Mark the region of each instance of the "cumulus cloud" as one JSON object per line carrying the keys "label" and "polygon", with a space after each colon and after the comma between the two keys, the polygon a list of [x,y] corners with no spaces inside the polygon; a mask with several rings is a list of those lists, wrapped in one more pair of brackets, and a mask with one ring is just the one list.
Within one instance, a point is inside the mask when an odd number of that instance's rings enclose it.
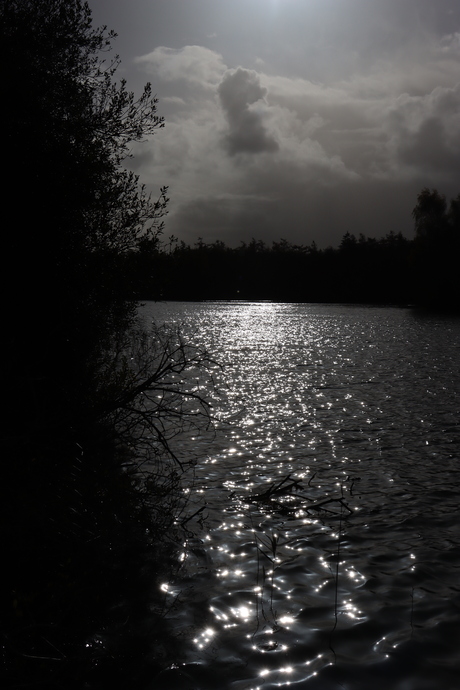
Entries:
{"label": "cumulus cloud", "polygon": [[277,142],[267,130],[264,120],[264,116],[267,109],[265,99],[268,90],[261,86],[259,76],[255,71],[240,68],[227,71],[218,87],[218,94],[228,122],[229,130],[226,136],[226,144],[230,154],[247,153],[273,152],[278,150],[279,146]]}
{"label": "cumulus cloud", "polygon": [[199,235],[209,242],[219,238],[234,244],[253,236],[273,240],[283,236],[306,244],[314,239],[321,245],[336,244],[346,231],[374,236],[393,230],[411,232],[411,212],[417,192],[424,186],[437,186],[449,196],[458,193],[460,146],[460,35],[445,32],[407,45],[401,41],[397,51],[384,46],[373,62],[370,36],[350,70],[312,72],[306,59],[295,73],[280,68],[265,54],[262,60],[254,53],[249,64],[236,59],[231,69],[228,49],[221,54],[202,46],[189,45],[179,49],[160,47],[136,60],[154,79],[166,111],[166,128],[156,134],[151,155],[137,158],[143,178],[154,190],[161,184],[169,184],[172,200],[167,230],[193,243]]}
{"label": "cumulus cloud", "polygon": [[460,32],[454,32],[456,33],[446,35],[441,39],[440,44],[440,49],[441,53],[450,55],[454,55],[456,57],[460,56]]}
{"label": "cumulus cloud", "polygon": [[429,175],[441,174],[446,176],[457,170],[460,156],[460,83],[451,88],[438,87],[428,94],[416,97],[405,94],[397,98],[390,109],[386,125],[389,138],[389,146],[392,151],[397,164],[415,167]]}
{"label": "cumulus cloud", "polygon": [[164,46],[157,47],[149,54],[136,58],[136,62],[141,65],[149,72],[153,73],[165,81],[186,81],[196,86],[201,86],[213,88],[219,83],[226,68],[221,55],[202,46],[189,45],[178,49],[169,48]]}

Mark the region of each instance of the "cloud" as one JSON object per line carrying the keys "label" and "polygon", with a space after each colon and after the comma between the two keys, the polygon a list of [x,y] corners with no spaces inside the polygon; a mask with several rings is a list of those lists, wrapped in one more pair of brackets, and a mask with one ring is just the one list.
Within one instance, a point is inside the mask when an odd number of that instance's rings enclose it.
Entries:
{"label": "cloud", "polygon": [[234,194],[222,193],[211,196],[199,196],[184,203],[175,219],[175,224],[187,229],[187,234],[191,237],[201,236],[207,241],[217,238],[234,243],[235,227],[239,227],[241,235],[238,239],[247,239],[260,227],[268,227],[270,222],[270,212],[273,208],[274,200],[247,194]]}
{"label": "cloud", "polygon": [[149,54],[136,58],[136,63],[143,65],[146,71],[153,73],[166,82],[179,81],[185,81],[197,86],[213,88],[219,83],[225,70],[227,69],[220,54],[201,46],[193,45],[188,45],[179,49],[175,49],[162,46],[157,47]]}
{"label": "cloud", "polygon": [[431,93],[416,97],[405,94],[397,98],[389,111],[386,124],[389,140],[389,147],[397,165],[414,168],[431,176],[435,175],[448,176],[457,172],[460,158],[460,82],[453,87],[437,87]]}
{"label": "cloud", "polygon": [[255,71],[240,68],[227,71],[218,87],[218,92],[221,104],[227,118],[229,129],[225,139],[228,150],[231,155],[239,153],[256,153],[277,151],[279,147],[278,143],[268,131],[264,122],[264,118],[267,108],[265,100],[267,89],[261,86],[259,76]]}
{"label": "cloud", "polygon": [[162,103],[168,103],[174,105],[185,106],[186,104],[185,100],[183,98],[176,96],[166,96],[162,98]]}
{"label": "cloud", "polygon": [[440,50],[442,54],[446,55],[446,54],[455,56],[456,57],[460,56],[460,32],[454,32],[456,33],[446,35],[441,39],[440,46]]}
{"label": "cloud", "polygon": [[171,206],[167,221],[167,230],[192,243],[201,235],[208,242],[219,238],[234,245],[253,236],[271,241],[282,236],[300,243],[337,244],[346,231],[377,237],[391,230],[411,234],[411,211],[421,187],[433,185],[452,197],[458,192],[460,148],[460,86],[458,80],[460,61],[459,35],[452,33],[401,50],[393,59],[388,51],[381,51],[380,59],[364,65],[361,59],[356,62],[356,71],[336,74],[334,78],[314,81],[307,68],[291,76],[271,63],[251,60],[252,70],[239,65],[230,69],[221,54],[200,46],[185,46],[179,49],[160,47],[137,61],[153,74],[167,111],[166,128],[157,133],[149,154],[137,160],[142,178],[154,191],[162,184],[170,184]]}

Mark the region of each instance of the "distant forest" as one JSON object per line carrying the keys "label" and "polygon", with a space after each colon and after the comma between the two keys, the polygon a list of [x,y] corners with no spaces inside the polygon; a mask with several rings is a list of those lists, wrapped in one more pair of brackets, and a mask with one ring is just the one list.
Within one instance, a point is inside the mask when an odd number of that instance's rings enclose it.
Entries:
{"label": "distant forest", "polygon": [[301,245],[282,239],[269,245],[256,238],[235,248],[229,247],[221,241],[206,244],[201,238],[192,246],[180,242],[172,235],[166,243],[157,237],[145,243],[139,251],[130,254],[128,275],[137,277],[135,291],[141,300],[266,300],[296,302],[328,302],[420,305],[438,309],[458,310],[460,303],[460,194],[448,204],[445,197],[436,190],[422,189],[413,212],[415,236],[412,240],[392,232],[379,239],[346,233],[339,246],[320,249],[315,244]]}

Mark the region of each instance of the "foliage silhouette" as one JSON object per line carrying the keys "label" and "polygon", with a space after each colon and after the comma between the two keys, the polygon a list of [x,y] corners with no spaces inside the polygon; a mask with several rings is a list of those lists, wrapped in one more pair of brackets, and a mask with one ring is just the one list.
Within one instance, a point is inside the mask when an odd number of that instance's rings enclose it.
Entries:
{"label": "foliage silhouette", "polygon": [[248,243],[243,242],[237,247],[229,247],[220,241],[205,243],[201,237],[193,247],[183,243],[170,243],[167,250],[159,244],[141,256],[133,254],[131,260],[137,263],[137,295],[144,299],[154,299],[160,282],[162,299],[178,300],[237,299],[301,302],[323,302],[409,305],[458,311],[460,307],[460,287],[457,266],[460,256],[460,194],[447,205],[446,199],[435,190],[423,189],[419,195],[413,213],[415,236],[413,240],[393,231],[378,239],[346,232],[339,246],[319,249],[314,242],[309,245],[294,244],[283,238],[271,245],[254,238]]}
{"label": "foliage silhouette", "polygon": [[419,194],[413,212],[415,227],[415,235],[413,255],[414,271],[414,281],[419,303],[434,309],[444,309],[458,311],[460,307],[460,278],[458,268],[460,253],[459,195],[448,204],[445,197],[435,189],[424,188]]}
{"label": "foliage silhouette", "polygon": [[[106,30],[92,28],[90,10],[84,2],[5,0],[1,3],[2,47],[9,104],[3,115],[8,171],[5,194],[9,207],[15,210],[15,225],[5,234],[6,252],[12,269],[8,293],[14,297],[6,301],[16,343],[14,368],[31,362],[27,376],[30,381],[42,375],[55,381],[68,358],[85,362],[97,357],[105,338],[128,323],[133,313],[128,276],[119,255],[124,251],[139,248],[146,235],[155,236],[161,229],[161,218],[166,211],[166,188],[155,202],[150,199],[134,174],[120,164],[129,156],[129,145],[150,135],[164,123],[156,114],[157,101],[148,83],[139,99],[127,90],[124,80],[117,84],[114,79],[118,58],[103,61],[114,35]],[[25,302],[28,306],[28,332],[35,334],[33,365],[26,353],[28,346],[23,340],[23,316],[16,308]]]}
{"label": "foliage silhouette", "polygon": [[112,681],[142,687],[144,673],[151,677],[154,639],[166,644],[160,607],[157,617],[151,615],[152,597],[160,578],[167,576],[177,532],[176,518],[181,509],[178,457],[171,445],[172,437],[189,425],[208,423],[209,415],[201,390],[187,384],[188,372],[204,371],[209,362],[207,354],[184,344],[178,335],[158,328],[143,335],[136,324],[134,264],[158,244],[168,200],[164,187],[153,200],[126,166],[132,143],[142,141],[163,126],[150,84],[137,99],[123,82],[115,82],[118,58],[109,56],[114,33],[92,27],[90,7],[80,0],[0,0],[1,47],[8,104],[2,113],[7,174],[3,183],[8,222],[2,238],[10,272],[3,275],[2,305],[7,331],[2,341],[1,381],[6,410],[1,419],[0,441],[3,454],[1,486],[3,560],[5,564],[4,611],[1,628],[7,686],[27,687],[107,687]]}
{"label": "foliage silhouette", "polygon": [[[412,242],[400,234],[391,233],[378,240],[346,233],[339,248],[318,249],[316,245],[295,245],[284,239],[269,245],[254,239],[235,248],[228,247],[221,242],[206,244],[202,240],[198,246],[176,245],[172,251],[165,251],[158,247],[152,253],[144,255],[142,266],[138,264],[138,296],[146,300],[155,296],[159,280],[162,286],[162,298],[167,299],[191,300],[214,299],[267,299],[276,301],[307,302],[361,302],[385,304],[406,304],[414,301],[410,262]],[[140,257],[133,257],[134,262]]]}

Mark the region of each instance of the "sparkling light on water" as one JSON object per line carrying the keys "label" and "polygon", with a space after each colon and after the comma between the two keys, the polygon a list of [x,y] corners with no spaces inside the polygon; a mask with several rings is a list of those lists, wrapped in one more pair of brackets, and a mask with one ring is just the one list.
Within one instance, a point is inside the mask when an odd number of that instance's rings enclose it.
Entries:
{"label": "sparkling light on water", "polygon": [[[198,530],[187,561],[191,580],[184,583],[184,625],[195,643],[188,659],[190,674],[197,660],[202,673],[217,673],[220,685],[208,679],[207,686],[224,690],[291,686],[305,689],[327,687],[369,687],[378,690],[424,687],[452,671],[452,680],[460,673],[457,645],[459,597],[460,535],[458,528],[458,459],[460,448],[460,324],[453,320],[425,321],[407,310],[313,305],[213,303],[195,305],[154,305],[158,317],[184,322],[184,329],[213,347],[213,354],[225,367],[214,374],[223,395],[213,403],[216,417],[224,420],[209,439],[200,438],[205,458],[195,469],[195,488],[190,492],[191,512],[205,504],[207,520],[204,534]],[[184,452],[198,442],[186,437],[180,439]]]}

